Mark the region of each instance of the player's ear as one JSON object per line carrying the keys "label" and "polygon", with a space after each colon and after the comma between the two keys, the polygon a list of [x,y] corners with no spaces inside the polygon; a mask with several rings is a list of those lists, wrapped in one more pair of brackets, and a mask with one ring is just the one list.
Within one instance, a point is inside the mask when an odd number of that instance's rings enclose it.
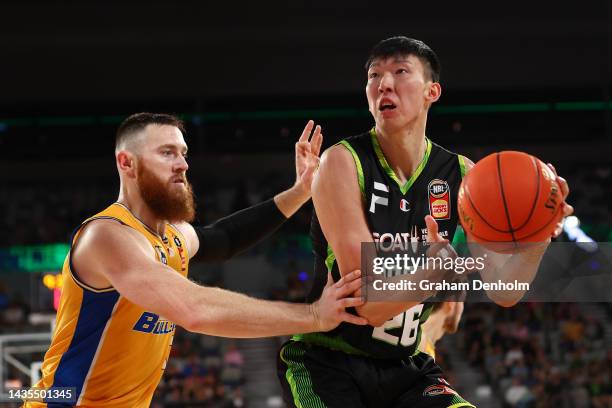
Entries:
{"label": "player's ear", "polygon": [[429,103],[433,103],[437,101],[440,98],[442,90],[441,89],[441,85],[437,82],[430,82],[426,88],[425,93],[426,93],[425,97],[428,101]]}
{"label": "player's ear", "polygon": [[136,173],[135,165],[136,165],[134,156],[130,151],[122,150],[116,153],[116,161],[119,172],[126,174],[130,177],[134,177]]}

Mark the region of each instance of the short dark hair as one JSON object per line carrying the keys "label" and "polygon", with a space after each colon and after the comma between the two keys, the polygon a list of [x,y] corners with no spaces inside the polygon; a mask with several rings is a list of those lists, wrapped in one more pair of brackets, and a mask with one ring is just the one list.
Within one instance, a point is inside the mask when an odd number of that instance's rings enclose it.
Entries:
{"label": "short dark hair", "polygon": [[165,125],[176,126],[181,132],[185,133],[184,124],[182,120],[173,115],[161,113],[156,113],[142,112],[131,115],[122,122],[117,131],[115,145],[117,147],[124,143],[129,138],[138,132],[144,130],[149,124]]}
{"label": "short dark hair", "polygon": [[439,82],[440,78],[440,63],[438,57],[431,48],[422,41],[402,36],[395,36],[381,41],[372,48],[365,65],[366,72],[370,68],[371,64],[377,59],[386,59],[392,57],[404,56],[409,55],[413,55],[420,59],[424,66],[426,75],[434,82]]}

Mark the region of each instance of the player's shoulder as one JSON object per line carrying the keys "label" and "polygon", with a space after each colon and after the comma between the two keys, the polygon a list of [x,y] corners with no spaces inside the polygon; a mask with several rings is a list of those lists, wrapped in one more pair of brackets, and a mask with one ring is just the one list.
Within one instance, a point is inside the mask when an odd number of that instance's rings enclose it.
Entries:
{"label": "player's shoulder", "polygon": [[337,144],[330,147],[323,152],[317,174],[316,180],[326,179],[325,180],[331,179],[336,180],[339,176],[347,173],[348,172],[354,172],[355,164],[350,152],[346,148],[339,144]]}
{"label": "player's shoulder", "polygon": [[132,248],[143,248],[150,247],[145,237],[133,228],[114,218],[98,218],[89,221],[81,227],[78,236],[78,240],[74,246],[73,252],[82,252],[99,251],[122,249],[129,250]]}
{"label": "player's shoulder", "polygon": [[144,236],[140,232],[116,219],[110,217],[89,219],[77,233],[70,252],[70,264],[71,272],[84,284],[91,288],[108,288],[112,286],[109,277],[141,270],[148,267],[150,262],[155,260],[155,251]]}

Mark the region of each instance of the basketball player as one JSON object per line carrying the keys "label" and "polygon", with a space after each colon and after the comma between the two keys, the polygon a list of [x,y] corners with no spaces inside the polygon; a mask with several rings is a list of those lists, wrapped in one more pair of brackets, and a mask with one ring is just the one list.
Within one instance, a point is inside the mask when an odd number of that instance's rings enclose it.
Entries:
{"label": "basketball player", "polygon": [[366,319],[345,312],[345,307],[360,305],[362,299],[349,297],[360,285],[359,270],[334,284],[330,279],[319,300],[311,304],[294,304],[261,300],[220,289],[200,286],[186,278],[190,258],[197,256],[204,260],[224,260],[263,238],[278,227],[309,198],[312,175],[317,166],[321,137],[319,126],[308,142],[314,123],[309,122],[296,146],[297,179],[293,187],[270,200],[227,217],[208,227],[195,227],[188,223],[194,218],[193,195],[187,177],[187,150],[181,121],[171,115],[143,113],[128,117],[117,131],[115,156],[121,184],[118,201],[86,221],[77,229],[63,267],[64,285],[51,345],[45,356],[42,368],[43,376],[37,388],[72,387],[75,402],[27,402],[25,407],[53,407],[64,406],[140,408],[148,407],[165,367],[176,324],[194,332],[233,337],[258,337],[283,335],[298,331],[314,332],[332,329],[342,321],[365,325]]}
{"label": "basketball player", "polygon": [[[439,62],[434,52],[423,42],[405,37],[394,37],[382,41],[374,47],[366,63],[367,76],[366,95],[375,126],[369,131],[342,141],[325,152],[313,184],[313,202],[315,207],[311,231],[315,254],[316,277],[309,299],[315,299],[322,291],[329,270],[335,280],[361,265],[361,242],[373,242],[388,234],[397,242],[425,241],[440,244],[452,242],[457,224],[457,194],[462,177],[473,166],[472,162],[439,146],[425,136],[428,109],[440,98]],[[356,313],[367,318],[371,325],[357,327],[343,324],[329,333],[298,334],[281,348],[279,356],[279,376],[284,387],[286,402],[293,407],[371,408],[473,407],[449,386],[431,356],[418,351],[421,327],[431,313],[432,303],[406,302],[368,302],[356,308]],[[493,268],[482,275],[484,282],[500,278],[531,282],[547,242],[524,252],[502,257],[503,264],[492,261]],[[508,306],[517,302],[516,293],[492,293],[488,294],[498,303]],[[568,192],[566,180],[557,178],[565,198]],[[436,293],[421,292],[421,301]],[[571,207],[566,205],[565,213],[571,212]]]}

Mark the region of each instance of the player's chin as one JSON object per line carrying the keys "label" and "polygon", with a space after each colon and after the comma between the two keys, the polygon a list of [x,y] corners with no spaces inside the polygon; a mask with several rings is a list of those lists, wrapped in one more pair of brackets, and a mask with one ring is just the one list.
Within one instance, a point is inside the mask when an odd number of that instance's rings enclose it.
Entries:
{"label": "player's chin", "polygon": [[377,119],[377,125],[382,129],[387,132],[393,132],[399,130],[401,130],[404,125],[405,127],[405,122],[399,115],[387,116],[380,114]]}

